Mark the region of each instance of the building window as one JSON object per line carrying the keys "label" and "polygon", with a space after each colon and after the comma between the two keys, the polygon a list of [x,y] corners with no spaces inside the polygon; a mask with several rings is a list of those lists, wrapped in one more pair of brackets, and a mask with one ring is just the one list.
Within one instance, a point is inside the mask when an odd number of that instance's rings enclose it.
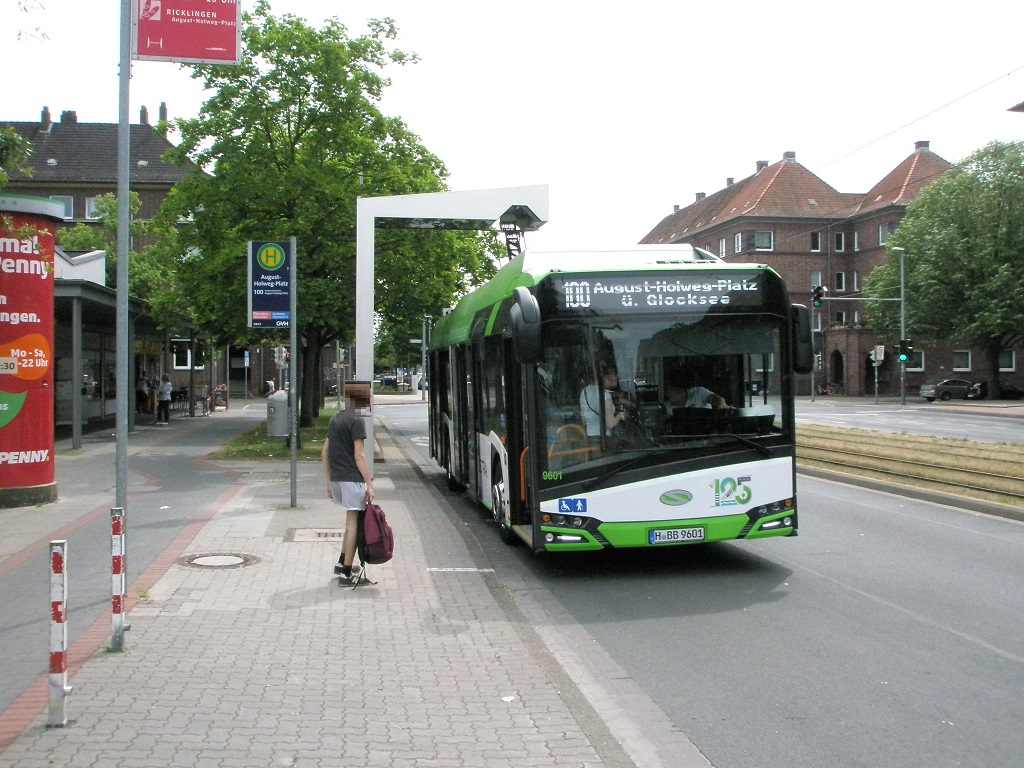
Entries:
{"label": "building window", "polygon": [[854,230],[853,235],[853,249],[856,253],[860,250],[859,237],[859,232]]}
{"label": "building window", "polygon": [[742,233],[736,233],[734,237],[734,253],[742,253]]}
{"label": "building window", "polygon": [[906,364],[906,369],[909,371],[923,371],[925,364],[924,353],[917,350],[915,350],[910,353],[909,358]]}
{"label": "building window", "polygon": [[835,315],[835,323],[838,325],[846,325],[846,311],[837,311]]}
{"label": "building window", "polygon": [[853,282],[852,291],[856,292],[860,291],[860,284],[859,271],[854,270],[852,276]]}
{"label": "building window", "polygon": [[896,225],[892,223],[879,224],[878,231],[878,243],[880,247],[885,245],[890,234],[896,231]]}
{"label": "building window", "polygon": [[820,252],[821,248],[821,237],[820,232],[810,232],[810,248],[811,252]]}
{"label": "building window", "polygon": [[845,249],[845,233],[837,232],[834,236],[834,248],[835,252],[843,252]]}
{"label": "building window", "polygon": [[1000,353],[998,361],[1000,372],[1012,372],[1016,371],[1015,352],[1011,350]]}
{"label": "building window", "polygon": [[971,370],[971,352],[968,350],[955,350],[953,353],[953,361],[952,366],[954,371],[958,371],[963,372]]}
{"label": "building window", "polygon": [[86,218],[90,220],[97,220],[101,218],[101,215],[96,206],[97,197],[86,197]]}
{"label": "building window", "polygon": [[773,231],[758,231],[754,233],[754,249],[758,251],[773,251],[774,235]]}
{"label": "building window", "polygon": [[727,241],[724,237],[719,239],[719,258],[725,258],[727,254]]}
{"label": "building window", "polygon": [[853,314],[853,321],[854,325],[859,325],[860,323],[860,318],[859,311],[854,311]]}
{"label": "building window", "polygon": [[[193,369],[190,343],[188,339],[172,339],[171,344],[171,349],[173,360],[172,366],[174,370],[188,370]],[[194,370],[202,370],[204,367],[204,356],[201,347],[197,343]]]}
{"label": "building window", "polygon": [[822,273],[819,271],[815,271],[810,273],[810,284],[812,288],[823,284],[822,281]]}
{"label": "building window", "polygon": [[835,281],[834,283],[836,292],[845,292],[845,272],[835,272]]}
{"label": "building window", "polygon": [[64,206],[64,213],[63,218],[66,220],[72,220],[74,217],[74,199],[72,196],[52,195],[50,199]]}

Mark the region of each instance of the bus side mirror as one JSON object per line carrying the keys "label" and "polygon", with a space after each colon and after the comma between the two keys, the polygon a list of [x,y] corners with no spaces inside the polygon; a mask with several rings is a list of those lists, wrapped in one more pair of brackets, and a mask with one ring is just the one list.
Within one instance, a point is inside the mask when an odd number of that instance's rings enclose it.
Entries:
{"label": "bus side mirror", "polygon": [[512,330],[513,351],[516,359],[520,364],[530,364],[538,362],[541,356],[540,327],[540,310],[536,299],[526,287],[521,286],[514,289],[514,303],[510,311]]}
{"label": "bus side mirror", "polygon": [[803,305],[795,304],[792,307],[792,340],[793,370],[799,374],[810,374],[814,367],[814,360],[810,313],[807,307]]}

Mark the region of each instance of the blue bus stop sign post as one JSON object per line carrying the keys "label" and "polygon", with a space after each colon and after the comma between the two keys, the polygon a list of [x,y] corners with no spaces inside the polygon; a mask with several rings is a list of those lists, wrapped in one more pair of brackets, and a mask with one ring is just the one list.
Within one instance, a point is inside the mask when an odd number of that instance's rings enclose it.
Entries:
{"label": "blue bus stop sign post", "polygon": [[290,296],[292,248],[290,242],[272,242],[250,241],[249,246],[248,273],[250,285],[248,323],[250,328],[283,329],[290,328],[291,322]]}

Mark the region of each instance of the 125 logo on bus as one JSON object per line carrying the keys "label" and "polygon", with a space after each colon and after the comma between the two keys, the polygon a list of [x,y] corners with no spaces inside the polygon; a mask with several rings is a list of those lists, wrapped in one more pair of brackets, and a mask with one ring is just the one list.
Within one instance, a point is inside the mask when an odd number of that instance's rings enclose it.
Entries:
{"label": "125 logo on bus", "polygon": [[714,486],[715,506],[735,506],[748,504],[752,497],[752,488],[747,484],[750,480],[749,476],[735,478],[727,477],[714,480]]}

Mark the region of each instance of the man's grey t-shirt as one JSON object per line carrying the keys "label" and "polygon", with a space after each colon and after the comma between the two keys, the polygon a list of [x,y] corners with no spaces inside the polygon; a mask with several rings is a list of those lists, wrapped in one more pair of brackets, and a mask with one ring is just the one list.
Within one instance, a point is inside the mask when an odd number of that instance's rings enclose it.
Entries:
{"label": "man's grey t-shirt", "polygon": [[366,430],[363,418],[346,412],[339,412],[330,420],[328,432],[328,456],[331,481],[348,482],[363,482],[362,476],[355,462],[353,441],[366,439]]}

